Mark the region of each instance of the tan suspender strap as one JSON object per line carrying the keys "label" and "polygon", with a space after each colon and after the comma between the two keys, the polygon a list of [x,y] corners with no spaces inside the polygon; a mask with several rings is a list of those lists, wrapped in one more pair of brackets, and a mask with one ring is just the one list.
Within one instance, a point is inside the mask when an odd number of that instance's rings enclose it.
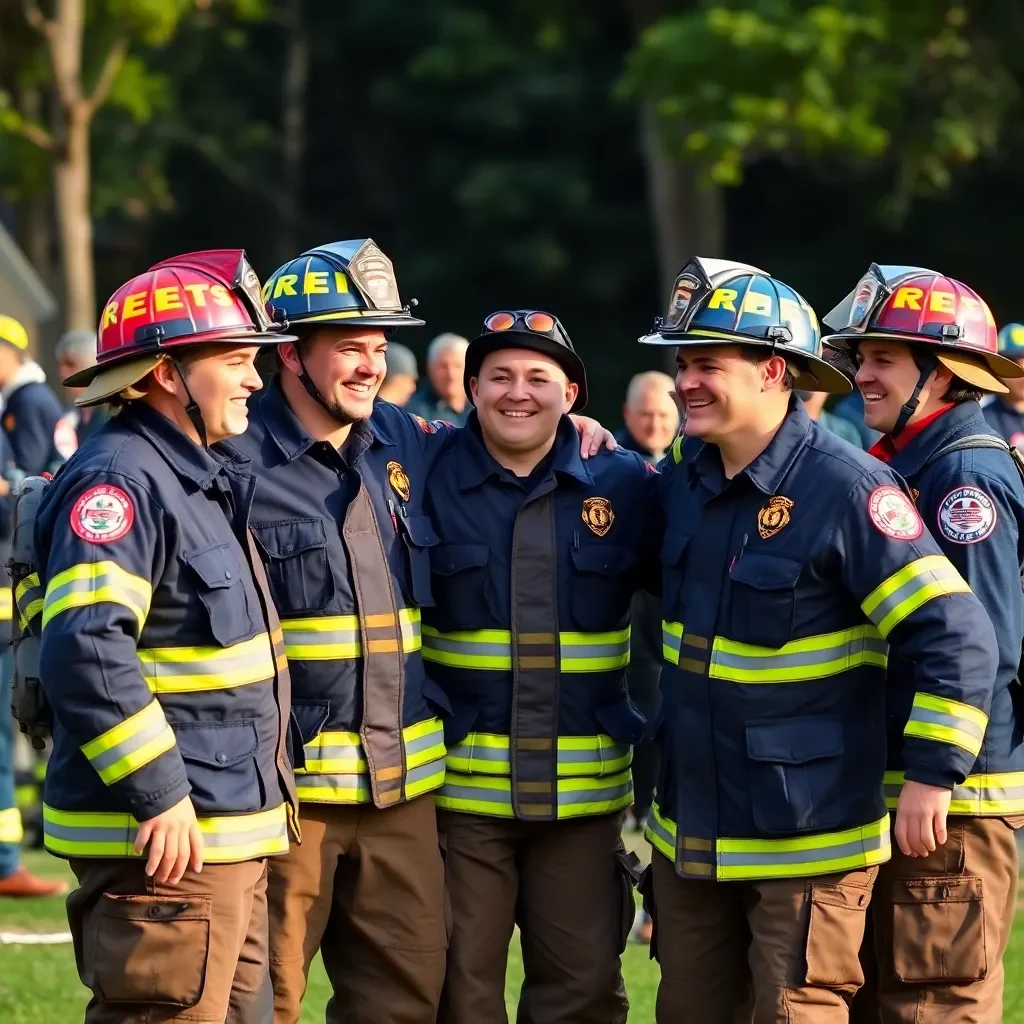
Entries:
{"label": "tan suspender strap", "polygon": [[382,808],[401,802],[405,771],[405,756],[402,738],[402,711],[404,691],[404,658],[400,624],[391,572],[369,494],[361,479],[358,492],[349,506],[342,529],[358,610],[363,666],[363,720],[359,731],[368,767],[372,795],[375,806]]}

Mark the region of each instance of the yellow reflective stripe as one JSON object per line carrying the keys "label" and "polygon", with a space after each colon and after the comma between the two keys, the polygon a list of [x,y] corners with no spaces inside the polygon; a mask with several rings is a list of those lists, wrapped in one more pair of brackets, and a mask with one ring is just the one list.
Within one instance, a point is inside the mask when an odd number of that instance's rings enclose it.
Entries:
{"label": "yellow reflective stripe", "polygon": [[153,700],[149,705],[83,746],[82,750],[105,784],[111,785],[154,760],[163,753],[175,746],[175,738],[159,702]]}
{"label": "yellow reflective stripe", "polygon": [[[360,618],[356,615],[316,616],[283,620],[282,627],[287,657],[294,660],[348,660],[359,658],[362,651]],[[398,623],[404,653],[409,654],[421,649],[422,643],[420,632],[421,611],[417,608],[399,609]],[[375,617],[373,622],[366,625],[368,631],[393,628],[394,621],[389,615]]]}
{"label": "yellow reflective stripe", "polygon": [[19,613],[19,624],[22,631],[26,630],[30,621],[44,609],[44,593],[38,573],[32,573],[19,583],[14,593],[15,604]]}
{"label": "yellow reflective stripe", "polygon": [[[369,770],[359,734],[351,731],[324,730],[304,745],[305,767],[295,772],[300,787],[299,798],[326,802],[364,802],[370,799],[365,780]],[[440,720],[434,717],[404,728],[402,732],[405,755],[407,797],[439,785],[444,769],[445,749],[443,727]],[[333,782],[313,781],[314,776],[333,776]]]}
{"label": "yellow reflective stripe", "polygon": [[[837,832],[821,833],[789,839],[760,839],[719,838],[714,841],[714,865],[710,861],[712,845],[710,840],[683,839],[683,873],[698,876],[713,875],[720,880],[802,877],[848,870],[885,862],[890,854],[889,814],[874,823]],[[657,850],[675,863],[678,826],[654,804],[645,835]],[[692,862],[685,861],[688,849]]]}
{"label": "yellow reflective stripe", "polygon": [[140,632],[148,613],[152,596],[152,586],[149,581],[129,573],[111,560],[92,563],[81,563],[59,573],[47,584],[43,616],[43,629],[56,616],[69,609],[107,602],[124,606],[136,616]]}
{"label": "yellow reflective stripe", "polygon": [[[423,626],[423,658],[427,661],[451,667],[492,671],[511,671],[513,634],[506,630],[484,630],[443,633],[429,626]],[[614,671],[625,667],[629,662],[630,628],[600,633],[559,632],[560,671],[566,673]]]}
{"label": "yellow reflective stripe", "polygon": [[0,810],[0,844],[17,844],[21,842],[24,836],[20,813],[17,807]]}
{"label": "yellow reflective stripe", "polygon": [[13,617],[13,596],[11,587],[0,587],[0,621],[10,621]]}
{"label": "yellow reflective stripe", "polygon": [[275,672],[275,660],[270,638],[267,633],[261,633],[250,639],[228,647],[175,647],[138,649],[137,654],[145,682],[154,693],[173,693],[218,690],[236,687],[273,679]]}
{"label": "yellow reflective stripe", "polygon": [[673,665],[678,665],[680,658],[680,649],[684,632],[684,624],[662,620],[662,651],[663,659]]}
{"label": "yellow reflective stripe", "polygon": [[865,624],[854,628],[794,640],[777,649],[742,643],[718,636],[713,641],[709,677],[741,683],[782,683],[812,680],[838,674],[862,665],[872,665],[884,668],[887,663],[887,646],[873,626]]}
{"label": "yellow reflective stripe", "polygon": [[[969,816],[1001,816],[1024,813],[1024,772],[973,773],[961,784],[954,787],[948,813]],[[891,810],[897,809],[899,795],[904,781],[904,772],[886,771],[884,778],[884,783],[887,807]]]}
{"label": "yellow reflective stripe", "polygon": [[682,449],[684,441],[684,437],[681,435],[676,437],[671,447],[671,451],[673,462],[678,465],[682,459]]}
{"label": "yellow reflective stripe", "polygon": [[908,564],[885,580],[865,598],[860,607],[876,626],[884,638],[892,629],[916,610],[933,598],[956,593],[970,593],[970,588],[947,558],[941,555],[928,555]]}
{"label": "yellow reflective stripe", "polygon": [[[586,736],[559,736],[557,742],[557,773],[559,777],[587,776],[592,777],[619,773],[630,766],[632,759],[632,747],[627,743],[622,743],[605,734]],[[511,774],[510,754],[510,740],[508,735],[471,732],[448,750],[447,765],[449,769],[468,774],[481,774],[495,776],[507,776]]]}
{"label": "yellow reflective stripe", "polygon": [[953,744],[966,750],[975,756],[980,752],[989,718],[978,709],[963,703],[919,691],[915,696],[910,716],[903,735]]}
{"label": "yellow reflective stripe", "polygon": [[[63,856],[132,858],[148,856],[147,852],[135,854],[134,845],[139,823],[132,815],[115,812],[75,812],[59,810],[43,805],[44,844],[50,852]],[[205,863],[231,863],[286,853],[289,846],[286,810],[283,804],[270,810],[240,815],[202,817],[197,820],[204,842],[203,858]]]}
{"label": "yellow reflective stripe", "polygon": [[[561,819],[610,813],[630,805],[633,798],[632,782],[629,770],[618,774],[596,778],[565,778],[557,780],[557,818]],[[450,769],[446,772],[444,784],[435,796],[436,805],[443,809],[508,818],[514,817],[511,778],[453,773]]]}

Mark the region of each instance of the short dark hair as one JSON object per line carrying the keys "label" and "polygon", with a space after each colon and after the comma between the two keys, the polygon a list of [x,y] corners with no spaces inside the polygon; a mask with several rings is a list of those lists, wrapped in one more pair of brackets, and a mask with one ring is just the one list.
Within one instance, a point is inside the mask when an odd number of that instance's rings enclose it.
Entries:
{"label": "short dark hair", "polygon": [[972,401],[980,401],[985,393],[981,390],[967,383],[954,375],[943,396],[943,400],[955,404],[961,404]]}
{"label": "short dark hair", "polygon": [[[740,349],[745,359],[754,364],[759,364],[766,361],[773,355],[778,355],[785,359],[785,354],[780,352],[767,352],[763,349],[753,346],[741,345]],[[787,367],[782,384],[783,391],[793,391],[796,385],[796,378],[787,361]]]}

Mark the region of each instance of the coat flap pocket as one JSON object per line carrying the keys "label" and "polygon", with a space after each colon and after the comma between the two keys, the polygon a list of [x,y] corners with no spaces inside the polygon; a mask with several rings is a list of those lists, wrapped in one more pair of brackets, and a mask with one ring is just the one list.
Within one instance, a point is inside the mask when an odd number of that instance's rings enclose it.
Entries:
{"label": "coat flap pocket", "polygon": [[182,558],[190,568],[209,589],[223,589],[235,585],[241,577],[241,567],[237,555],[228,544],[221,544],[204,551],[183,554]]}
{"label": "coat flap pocket", "polygon": [[489,550],[488,545],[464,544],[448,544],[435,546],[431,552],[431,570],[438,575],[449,575],[472,568],[487,566]]}
{"label": "coat flap pocket", "polygon": [[424,515],[406,515],[398,519],[405,536],[414,547],[432,547],[439,544],[439,539],[428,516]]}
{"label": "coat flap pocket", "polygon": [[287,558],[307,551],[326,547],[327,542],[325,528],[321,518],[309,518],[256,523],[252,524],[251,529],[258,545],[268,557],[279,559]]}
{"label": "coat flap pocket", "polygon": [[691,539],[691,535],[675,530],[667,529],[663,541],[661,551],[661,560],[664,565],[677,566]]}
{"label": "coat flap pocket", "polygon": [[575,567],[578,571],[598,574],[604,576],[615,576],[627,570],[636,560],[636,554],[633,549],[620,545],[587,544],[571,548],[571,556]]}
{"label": "coat flap pocket", "polygon": [[308,743],[322,731],[328,719],[330,708],[330,701],[293,701],[291,711],[303,743]]}
{"label": "coat flap pocket", "polygon": [[746,724],[746,740],[748,756],[751,760],[787,764],[800,764],[841,755],[844,751],[842,729],[838,718],[815,716],[771,722]]}
{"label": "coat flap pocket", "polygon": [[768,591],[794,588],[804,564],[804,560],[796,557],[751,553],[739,558],[733,566],[731,573],[732,579],[759,590]]}
{"label": "coat flap pocket", "polygon": [[254,756],[258,749],[258,736],[254,725],[250,720],[241,722],[177,726],[175,730],[178,746],[184,760],[213,768],[227,768]]}

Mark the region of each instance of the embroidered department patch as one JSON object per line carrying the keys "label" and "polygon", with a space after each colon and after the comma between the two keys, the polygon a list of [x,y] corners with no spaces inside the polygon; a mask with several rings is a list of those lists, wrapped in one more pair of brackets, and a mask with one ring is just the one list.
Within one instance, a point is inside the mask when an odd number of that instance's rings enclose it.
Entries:
{"label": "embroidered department patch", "polygon": [[794,506],[793,500],[781,495],[771,496],[767,505],[759,510],[757,522],[759,535],[763,539],[768,539],[775,535],[787,526],[791,520],[790,511]]}
{"label": "embroidered department patch", "polygon": [[938,511],[938,526],[944,536],[955,544],[971,544],[979,542],[991,534],[997,524],[997,510],[991,497],[981,489],[969,485],[952,490],[943,500]]}
{"label": "embroidered department patch", "polygon": [[581,516],[588,527],[595,535],[602,537],[610,530],[615,518],[609,500],[603,497],[593,497],[584,499]]}
{"label": "embroidered department patch", "polygon": [[886,485],[876,488],[869,497],[868,506],[869,517],[877,529],[885,535],[898,540],[914,540],[922,535],[924,528],[922,519],[911,501],[903,491],[892,485]]}
{"label": "embroidered department patch", "polygon": [[72,509],[70,519],[72,528],[76,535],[87,542],[99,544],[110,543],[126,535],[132,527],[134,519],[134,507],[128,495],[118,487],[110,485],[102,485],[89,488],[77,500]]}
{"label": "embroidered department patch", "polygon": [[387,465],[388,482],[398,497],[404,502],[408,502],[410,498],[411,492],[410,482],[401,464],[396,461],[390,461]]}

